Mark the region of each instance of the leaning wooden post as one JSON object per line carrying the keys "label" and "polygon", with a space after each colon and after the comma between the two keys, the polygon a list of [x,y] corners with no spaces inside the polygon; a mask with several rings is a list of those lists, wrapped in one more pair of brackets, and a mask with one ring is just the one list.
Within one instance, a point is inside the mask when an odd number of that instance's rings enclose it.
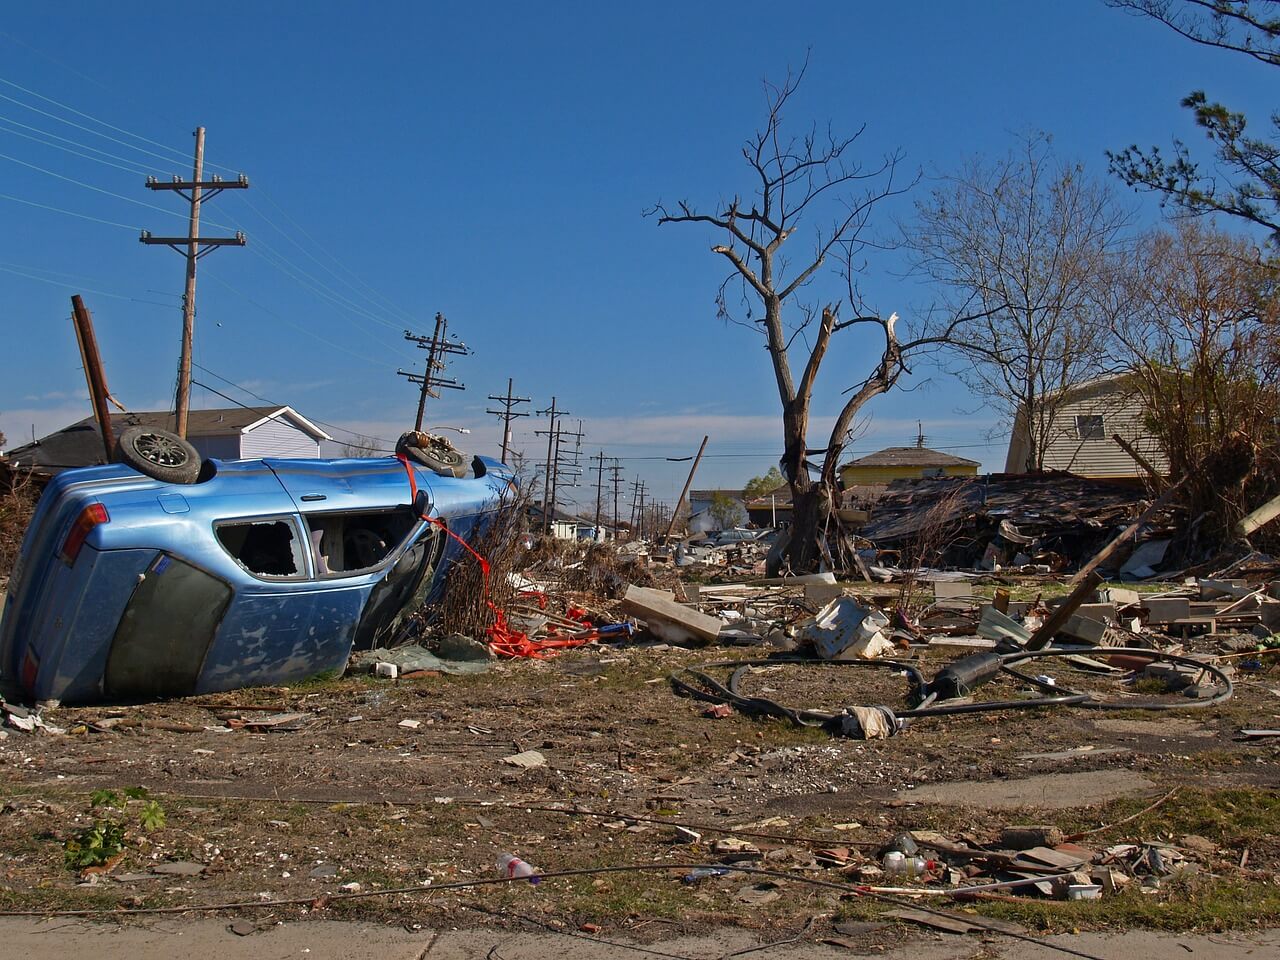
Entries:
{"label": "leaning wooden post", "polygon": [[1074,584],[1079,582],[1109,558],[1124,541],[1135,532],[1171,500],[1173,495],[1181,486],[1186,477],[1169,487],[1135,520],[1111,541],[1069,580],[1067,584]]}
{"label": "leaning wooden post", "polygon": [[72,299],[73,313],[73,323],[82,357],[86,379],[95,416],[101,433],[107,462],[114,462],[115,442],[110,413],[107,403],[108,391],[91,317],[80,295],[74,295]]}

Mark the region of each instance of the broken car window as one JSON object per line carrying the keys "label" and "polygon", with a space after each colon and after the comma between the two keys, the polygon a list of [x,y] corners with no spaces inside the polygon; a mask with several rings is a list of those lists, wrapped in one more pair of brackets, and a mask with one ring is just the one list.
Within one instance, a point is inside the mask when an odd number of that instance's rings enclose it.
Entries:
{"label": "broken car window", "polygon": [[216,534],[220,543],[244,569],[258,577],[282,577],[297,578],[305,575],[302,549],[294,522],[284,518],[273,518],[241,522],[221,522],[215,525]]}
{"label": "broken car window", "polygon": [[378,566],[395,553],[417,525],[418,520],[410,509],[403,509],[345,513],[309,514],[305,516],[318,576],[329,576],[362,572]]}

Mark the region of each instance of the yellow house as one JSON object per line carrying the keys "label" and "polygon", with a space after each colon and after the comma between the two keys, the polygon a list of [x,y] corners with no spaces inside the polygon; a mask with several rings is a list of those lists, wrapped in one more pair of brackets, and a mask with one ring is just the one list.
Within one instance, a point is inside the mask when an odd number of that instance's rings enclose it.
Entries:
{"label": "yellow house", "polygon": [[856,486],[885,484],[894,480],[930,477],[963,477],[976,476],[980,463],[934,450],[918,445],[907,447],[889,447],[843,465],[838,468],[841,485],[846,489]]}

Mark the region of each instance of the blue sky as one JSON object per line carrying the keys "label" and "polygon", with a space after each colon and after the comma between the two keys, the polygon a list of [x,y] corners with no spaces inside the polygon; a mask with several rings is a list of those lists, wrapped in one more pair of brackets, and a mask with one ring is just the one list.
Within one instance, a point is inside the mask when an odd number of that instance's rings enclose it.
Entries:
{"label": "blue sky", "polygon": [[[737,149],[762,118],[761,82],[810,57],[810,70],[790,116],[852,130],[863,123],[866,160],[901,147],[907,168],[937,176],[972,155],[1001,156],[1027,128],[1051,132],[1059,156],[1079,159],[1104,178],[1106,148],[1200,140],[1178,100],[1198,87],[1261,120],[1274,106],[1274,78],[1260,65],[1188,44],[1161,27],[1092,2],[853,3],[607,4],[264,3],[204,10],[197,29],[175,7],[74,2],[9,6],[0,31],[0,195],[0,236],[1,427],[12,443],[89,414],[67,300],[79,290],[93,310],[112,391],[134,409],[169,406],[180,329],[181,257],[137,242],[138,228],[179,235],[186,226],[178,197],[143,189],[145,174],[190,176],[191,130],[206,125],[211,172],[248,174],[251,190],[225,193],[205,207],[205,235],[245,230],[249,247],[216,251],[200,264],[196,378],[243,402],[278,401],[345,428],[393,439],[413,417],[415,394],[394,372],[422,359],[400,336],[405,326],[427,332],[437,310],[475,351],[449,371],[469,388],[428,403],[428,422],[470,426],[472,448],[495,453],[500,432],[485,395],[504,391],[507,378],[541,410],[554,394],[585,430],[584,451],[621,457],[627,480],[642,476],[655,496],[674,501],[687,466],[662,459],[691,454],[705,432],[712,438],[697,486],[736,486],[775,462],[781,444],[776,389],[761,341],[715,319],[714,292],[724,272],[707,233],[642,217],[655,201],[687,198],[705,205],[750,186]],[[874,401],[856,452],[909,442],[920,419],[931,444],[1000,468],[1005,439],[988,436],[995,419],[948,377],[920,369],[903,390]],[[872,260],[864,285],[872,305],[910,320],[928,305],[931,292],[887,259]],[[816,414],[828,417],[871,356],[870,344],[836,338],[815,395]],[[539,456],[538,418],[520,420],[515,444]],[[885,234],[910,211],[910,198],[886,206],[876,224]],[[1159,216],[1154,202],[1121,192],[1143,225]],[[86,158],[22,137],[58,140]],[[227,405],[201,388],[197,405]]]}

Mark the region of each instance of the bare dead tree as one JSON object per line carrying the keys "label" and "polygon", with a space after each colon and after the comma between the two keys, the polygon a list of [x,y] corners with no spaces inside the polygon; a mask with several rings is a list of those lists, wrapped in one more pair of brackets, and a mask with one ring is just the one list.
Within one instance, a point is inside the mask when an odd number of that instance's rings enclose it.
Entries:
{"label": "bare dead tree", "polygon": [[935,282],[954,306],[979,303],[986,312],[955,350],[959,361],[951,369],[975,395],[994,406],[1026,444],[1026,457],[1018,469],[1039,470],[1071,389],[1107,371],[1109,328],[1092,304],[1107,255],[1115,248],[1128,217],[1107,186],[1091,178],[1080,164],[1056,161],[1048,134],[1028,133],[1007,157],[990,163],[974,158],[917,205],[917,219],[906,231],[918,270]]}
{"label": "bare dead tree", "polygon": [[1146,410],[1146,422],[1168,459],[1170,478],[1183,480],[1179,493],[1193,521],[1177,543],[1185,560],[1197,561],[1229,539],[1239,518],[1280,491],[1280,268],[1264,259],[1256,246],[1197,221],[1181,221],[1173,232],[1159,231],[1143,239],[1127,266],[1127,279],[1135,293],[1127,298],[1124,313],[1112,319],[1132,363],[1132,383]]}
{"label": "bare dead tree", "polygon": [[382,443],[376,438],[360,434],[352,434],[350,438],[341,445],[340,450],[343,457],[350,458],[368,458],[382,455]]}
{"label": "bare dead tree", "polygon": [[[869,400],[893,388],[913,355],[947,343],[968,317],[958,315],[920,338],[904,341],[897,330],[897,313],[886,317],[867,308],[856,283],[870,239],[864,235],[876,205],[911,188],[919,176],[900,177],[901,152],[890,152],[867,166],[853,157],[866,127],[846,137],[814,126],[795,136],[784,126],[784,114],[804,77],[803,69],[789,74],[781,86],[765,82],[767,119],[741,150],[753,184],[746,200],[738,193],[706,214],[685,200],[670,208],[660,201],[650,212],[661,223],[692,223],[714,228],[721,240],[710,248],[732,267],[719,289],[717,303],[722,317],[759,333],[767,344],[782,409],[783,452],[779,465],[793,495],[793,528],[786,555],[792,570],[811,570],[819,563],[819,537],[838,500],[837,465],[856,415]],[[875,357],[867,374],[844,391],[846,398],[824,447],[810,451],[807,440],[814,387],[834,335],[846,331]],[[819,307],[817,297],[807,302],[798,300],[815,282],[834,271],[844,287],[844,296]],[[787,254],[800,243],[802,225],[810,242],[802,257],[793,264]],[[808,456],[821,456],[815,481]]]}

